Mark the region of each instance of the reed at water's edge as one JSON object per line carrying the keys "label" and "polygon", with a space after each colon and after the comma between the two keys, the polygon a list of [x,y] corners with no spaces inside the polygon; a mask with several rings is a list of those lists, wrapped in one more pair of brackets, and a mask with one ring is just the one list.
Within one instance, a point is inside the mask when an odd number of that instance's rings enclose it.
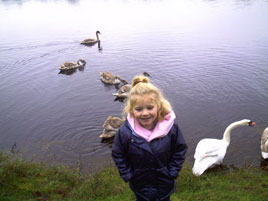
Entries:
{"label": "reed at water's edge", "polygon": [[[121,179],[115,167],[109,167],[102,169],[95,173],[81,174],[79,168],[71,169],[66,166],[57,166],[49,167],[45,164],[28,162],[21,159],[15,159],[14,156],[7,155],[0,152],[0,201],[42,200],[59,201],[57,200],[75,201],[128,201],[135,200],[133,194],[126,183]],[[193,201],[204,200],[223,201],[227,200],[244,201],[263,201],[267,200],[268,194],[268,170],[254,167],[233,168],[232,170],[225,168],[219,168],[213,171],[209,171],[200,177],[193,176],[190,165],[186,161],[177,181],[177,190],[171,197],[171,201]]]}

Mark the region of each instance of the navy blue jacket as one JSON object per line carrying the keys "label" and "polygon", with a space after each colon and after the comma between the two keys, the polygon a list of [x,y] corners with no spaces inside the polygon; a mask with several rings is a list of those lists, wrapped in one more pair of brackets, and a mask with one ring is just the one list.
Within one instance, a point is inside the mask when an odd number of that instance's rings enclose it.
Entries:
{"label": "navy blue jacket", "polygon": [[175,191],[175,183],[174,181],[177,177],[184,161],[187,147],[181,132],[177,124],[174,124],[168,134],[164,137],[155,139],[150,142],[148,142],[143,138],[132,133],[133,132],[127,120],[116,134],[115,137],[112,149],[112,156],[120,174],[124,181],[129,182],[131,189],[139,196],[146,200],[162,200],[169,196],[173,192]]}

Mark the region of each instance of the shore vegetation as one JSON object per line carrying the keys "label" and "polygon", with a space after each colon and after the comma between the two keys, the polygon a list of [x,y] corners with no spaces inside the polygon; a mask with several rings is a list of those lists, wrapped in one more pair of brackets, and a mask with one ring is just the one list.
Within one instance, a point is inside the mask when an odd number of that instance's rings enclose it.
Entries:
{"label": "shore vegetation", "polygon": [[[60,165],[54,166],[49,166],[43,163],[38,163],[28,162],[0,152],[0,201],[60,201],[130,201],[135,200],[134,196],[128,185],[120,177],[115,167],[106,167],[94,173],[85,173],[81,174],[80,168],[72,168]],[[230,168],[222,167],[205,173],[199,177],[194,176],[191,171],[191,166],[186,162],[184,165],[179,177],[176,182],[177,184],[176,192],[171,197],[171,201],[227,201],[231,200],[236,201],[266,201],[268,197],[268,172],[267,168],[251,167],[248,166],[240,168]]]}

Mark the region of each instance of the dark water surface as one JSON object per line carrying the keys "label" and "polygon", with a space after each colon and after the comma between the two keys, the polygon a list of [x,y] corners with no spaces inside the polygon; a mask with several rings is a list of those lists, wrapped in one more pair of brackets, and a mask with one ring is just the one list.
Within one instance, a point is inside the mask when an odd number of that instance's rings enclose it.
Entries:
{"label": "dark water surface", "polygon": [[[101,142],[99,136],[102,130],[102,124],[108,115],[120,116],[124,104],[114,100],[113,94],[117,89],[113,86],[105,86],[99,79],[99,72],[109,71],[129,81],[136,75],[146,71],[151,74],[151,82],[159,87],[172,104],[179,123],[189,147],[187,155],[189,161],[193,162],[194,149],[198,141],[205,137],[221,138],[226,126],[235,121],[246,118],[253,120],[258,124],[253,128],[238,128],[231,133],[231,143],[223,164],[245,165],[260,165],[260,136],[268,122],[268,1],[217,0],[213,1],[198,0],[130,1],[122,0],[62,1],[15,1],[1,0],[0,6],[0,150],[9,152],[15,142],[17,149],[26,159],[36,161],[58,162],[63,164],[74,165],[80,160],[84,169],[95,170],[110,163],[111,145]],[[65,61],[76,61],[80,58],[86,59],[87,63],[84,69],[69,75],[59,74],[58,67]],[[97,46],[88,47],[79,44],[86,37],[95,37],[96,30],[100,30],[103,50],[99,51]]]}

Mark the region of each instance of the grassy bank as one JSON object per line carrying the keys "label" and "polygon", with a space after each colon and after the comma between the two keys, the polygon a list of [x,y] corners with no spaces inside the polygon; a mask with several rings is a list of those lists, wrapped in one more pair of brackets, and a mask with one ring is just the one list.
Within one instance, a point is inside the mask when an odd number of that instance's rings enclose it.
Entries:
{"label": "grassy bank", "polygon": [[[80,175],[78,169],[71,170],[67,167],[62,166],[52,167],[47,167],[43,164],[31,163],[8,156],[0,153],[0,201],[50,200],[57,201],[63,200],[70,201],[128,201],[135,200],[133,194],[128,188],[128,184],[124,183],[119,176],[117,170],[113,167],[106,168],[94,174]],[[186,164],[183,168],[177,181],[177,190],[172,196],[172,201],[198,201],[200,200],[227,201],[231,200],[236,201],[266,201],[268,198],[268,171],[259,168],[247,167],[230,171],[224,168],[209,172],[200,177],[196,177],[192,175],[190,166]]]}

